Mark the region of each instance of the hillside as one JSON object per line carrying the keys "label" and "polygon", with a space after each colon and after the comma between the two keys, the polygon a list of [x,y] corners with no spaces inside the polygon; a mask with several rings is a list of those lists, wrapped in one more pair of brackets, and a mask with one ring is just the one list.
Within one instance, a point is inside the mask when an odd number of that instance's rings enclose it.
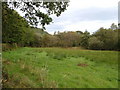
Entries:
{"label": "hillside", "polygon": [[31,31],[32,29],[36,35],[41,36],[46,34],[50,35],[49,34],[48,32],[44,30],[39,28],[35,28],[31,27]]}

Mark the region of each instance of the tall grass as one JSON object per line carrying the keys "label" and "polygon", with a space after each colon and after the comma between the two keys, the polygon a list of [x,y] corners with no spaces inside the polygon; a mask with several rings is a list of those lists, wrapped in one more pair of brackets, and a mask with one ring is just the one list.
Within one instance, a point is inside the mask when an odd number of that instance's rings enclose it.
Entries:
{"label": "tall grass", "polygon": [[[85,50],[75,49],[71,49],[67,48],[69,49],[61,48],[41,48],[38,50],[46,51],[48,55],[48,56],[58,59],[60,59],[68,57],[86,57],[84,58],[92,60],[96,62],[101,62],[112,65],[115,64],[119,63],[118,62],[118,53],[120,52],[114,51],[103,51],[97,50],[99,51],[93,50]],[[36,48],[33,49],[36,50]]]}
{"label": "tall grass", "polygon": [[[114,88],[118,87],[118,80],[119,82],[118,75],[118,52],[116,51],[102,51],[86,50],[75,48],[77,49],[65,48],[30,48],[27,47],[23,48],[19,48],[15,50],[11,51],[3,52],[3,62],[4,72],[7,76],[7,78],[4,77],[4,87],[9,87],[22,88],[20,87],[27,88],[31,88],[29,87],[36,88],[58,88],[56,87],[65,88]],[[87,66],[78,66],[82,64]],[[95,82],[100,82],[98,83]]]}

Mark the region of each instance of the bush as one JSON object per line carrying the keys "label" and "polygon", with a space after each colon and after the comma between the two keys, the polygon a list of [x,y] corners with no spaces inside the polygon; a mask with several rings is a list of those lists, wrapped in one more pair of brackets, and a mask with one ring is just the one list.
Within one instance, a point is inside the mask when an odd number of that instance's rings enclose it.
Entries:
{"label": "bush", "polygon": [[89,46],[89,49],[99,50],[103,49],[103,44],[105,44],[96,37],[91,37],[88,42]]}

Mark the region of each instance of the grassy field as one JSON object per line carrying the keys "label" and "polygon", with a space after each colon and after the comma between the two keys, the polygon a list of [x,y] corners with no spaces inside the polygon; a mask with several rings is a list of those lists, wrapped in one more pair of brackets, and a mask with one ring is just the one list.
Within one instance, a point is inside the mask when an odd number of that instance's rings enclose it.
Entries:
{"label": "grassy field", "polygon": [[102,51],[84,50],[77,48],[67,48],[69,49],[61,48],[31,48],[26,47],[22,48],[19,48],[15,50],[11,51],[3,52],[3,69],[4,83],[4,87],[12,87],[16,88],[21,87],[28,88],[32,87],[33,88],[117,88],[118,86],[118,75],[118,52],[116,51]]}

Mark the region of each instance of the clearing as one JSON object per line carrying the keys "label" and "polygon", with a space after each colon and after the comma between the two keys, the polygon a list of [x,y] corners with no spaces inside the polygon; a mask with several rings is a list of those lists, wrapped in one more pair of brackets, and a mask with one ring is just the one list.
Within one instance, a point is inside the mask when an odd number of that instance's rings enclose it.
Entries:
{"label": "clearing", "polygon": [[116,51],[105,51],[85,50],[75,49],[67,48],[69,49],[61,48],[33,48],[26,47],[22,48],[19,48],[15,50],[3,52],[3,74],[4,78],[3,83],[4,83],[4,87],[25,88],[74,88],[117,88],[118,86],[118,52]]}

